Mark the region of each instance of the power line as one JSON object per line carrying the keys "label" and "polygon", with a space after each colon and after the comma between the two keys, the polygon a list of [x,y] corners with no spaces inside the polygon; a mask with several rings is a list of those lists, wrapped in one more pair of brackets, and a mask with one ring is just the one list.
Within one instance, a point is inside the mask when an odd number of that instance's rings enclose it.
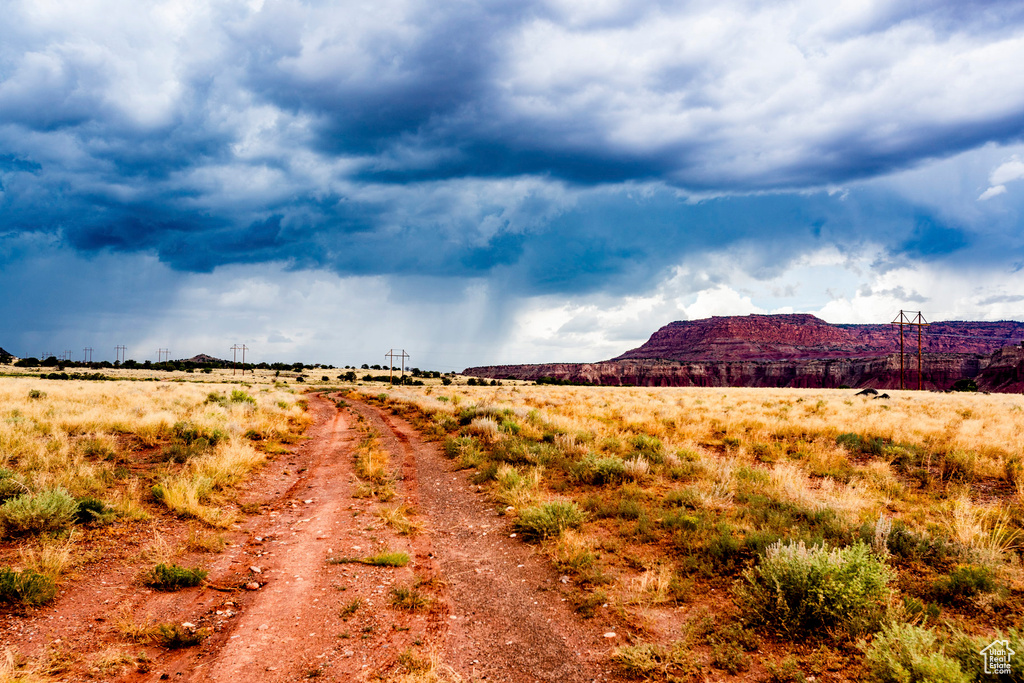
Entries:
{"label": "power line", "polygon": [[403,348],[400,354],[395,353],[395,349],[391,349],[384,357],[389,358],[389,384],[393,384],[393,379],[394,359],[397,357],[402,359],[402,365],[401,376],[403,382],[404,380],[405,359],[411,358],[410,357]]}
{"label": "power line", "polygon": [[1005,337],[1000,337],[976,335],[970,335],[946,333],[937,333],[929,332],[929,338],[938,337],[946,337],[970,339],[988,340],[997,341],[1010,341],[1014,340],[1015,336],[1019,336],[1020,339],[1024,339],[1024,335],[1019,335],[1019,333],[1015,333]]}

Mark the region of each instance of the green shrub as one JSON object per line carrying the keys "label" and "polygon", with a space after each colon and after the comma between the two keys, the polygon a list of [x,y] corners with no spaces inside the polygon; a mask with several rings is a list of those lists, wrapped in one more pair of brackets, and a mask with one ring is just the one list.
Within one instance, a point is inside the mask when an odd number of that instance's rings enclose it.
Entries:
{"label": "green shrub", "polygon": [[773,463],[777,461],[781,455],[781,449],[778,444],[756,442],[750,445],[750,451],[752,455],[762,462]]}
{"label": "green shrub", "polygon": [[99,524],[109,524],[116,516],[116,512],[110,508],[101,500],[91,497],[77,498],[78,508],[76,515],[76,522],[80,524],[96,523]]}
{"label": "green shrub", "polygon": [[948,541],[944,538],[927,536],[916,532],[901,521],[897,520],[894,524],[887,540],[887,548],[891,554],[901,559],[922,561],[932,566],[939,566],[943,564],[952,556],[957,555],[957,549]]}
{"label": "green shrub", "polygon": [[570,474],[573,479],[587,484],[598,485],[613,484],[622,481],[625,476],[625,465],[623,460],[614,456],[597,456],[590,454],[571,468]]}
{"label": "green shrub", "polygon": [[972,565],[964,565],[957,568],[947,576],[938,580],[933,585],[934,598],[940,602],[961,604],[966,603],[969,599],[982,594],[995,592],[999,587],[994,572],[987,567]]}
{"label": "green shrub", "polygon": [[160,454],[160,458],[163,462],[176,463],[185,463],[208,452],[211,447],[210,443],[205,439],[201,438],[191,443],[178,442],[174,442],[165,447]]}
{"label": "green shrub", "polygon": [[702,525],[702,518],[698,516],[682,510],[673,510],[666,513],[662,519],[662,524],[666,529],[690,532],[698,530]]}
{"label": "green shrub", "polygon": [[877,629],[890,594],[888,584],[892,576],[886,564],[870,553],[870,547],[861,542],[846,548],[830,549],[823,545],[807,547],[803,542],[784,544],[780,541],[770,546],[757,565],[744,573],[745,583],[739,591],[740,602],[752,620],[791,635],[833,632],[843,628],[853,635]]}
{"label": "green shrub", "polygon": [[777,662],[769,662],[765,663],[765,667],[767,674],[767,683],[805,683],[807,679],[801,670],[796,656],[788,655]]}
{"label": "green shrub", "polygon": [[[943,648],[939,646],[937,635],[929,629],[907,624],[893,624],[883,628],[874,638],[869,646],[861,646],[865,651],[864,661],[868,680],[880,683],[968,683],[971,679],[964,672],[956,660],[944,654]],[[976,651],[973,657],[981,659]]]}
{"label": "green shrub", "polygon": [[373,556],[367,557],[332,557],[327,559],[327,564],[360,564],[372,566],[393,567],[404,567],[410,562],[410,558],[407,553],[399,551],[384,551]]}
{"label": "green shrub", "polygon": [[842,433],[836,437],[836,443],[842,446],[851,452],[876,456],[880,456],[886,453],[887,449],[891,446],[891,442],[879,437],[862,436],[855,433]]}
{"label": "green shrub", "polygon": [[179,649],[199,645],[210,634],[209,630],[204,628],[196,629],[183,624],[166,623],[155,626],[154,637],[160,644],[169,649]]}
{"label": "green shrub", "polygon": [[629,444],[635,454],[639,455],[652,462],[657,463],[661,463],[664,459],[663,446],[661,441],[656,437],[644,434],[633,435],[629,440]]}
{"label": "green shrub", "polygon": [[363,563],[372,566],[397,567],[404,567],[410,562],[410,558],[407,553],[399,551],[386,551],[370,557],[366,558]]}
{"label": "green shrub", "polygon": [[660,645],[653,643],[640,643],[620,646],[612,653],[612,660],[616,662],[628,676],[646,680],[685,680],[699,669],[695,656],[684,641],[677,641],[670,647]]}
{"label": "green shrub", "polygon": [[93,438],[89,438],[81,440],[79,447],[82,455],[86,458],[100,460],[115,460],[117,456],[115,451],[110,444],[101,439]]}
{"label": "green shrub", "polygon": [[452,459],[457,458],[467,451],[473,450],[477,450],[477,441],[472,437],[453,437],[449,436],[443,441],[442,448],[445,456]]}
{"label": "green shrub", "polygon": [[227,434],[221,430],[206,428],[189,421],[179,421],[172,427],[173,439],[187,446],[195,444],[201,444],[205,446],[212,447],[227,439]]}
{"label": "green shrub", "polygon": [[699,494],[694,490],[690,488],[678,489],[670,491],[665,495],[663,500],[666,505],[684,507],[690,509],[696,509],[701,507],[701,500]]}
{"label": "green shrub", "polygon": [[[255,406],[256,402],[255,398],[242,390],[232,390],[229,401],[232,403],[246,403]],[[322,381],[328,381],[325,376]]]}
{"label": "green shrub", "polygon": [[737,643],[729,641],[717,641],[712,646],[712,657],[711,662],[712,666],[725,671],[734,676],[743,671],[748,671],[750,664],[750,658]]}
{"label": "green shrub", "polygon": [[55,597],[57,590],[53,578],[28,569],[21,571],[17,571],[7,567],[0,567],[0,604],[6,604],[32,606],[45,604]]}
{"label": "green shrub", "polygon": [[425,609],[430,606],[431,600],[429,596],[414,587],[398,586],[393,586],[390,591],[392,606],[398,609],[402,609],[410,611],[419,611]]}
{"label": "green shrub", "polygon": [[174,564],[160,563],[153,568],[146,577],[146,584],[160,591],[175,591],[182,588],[198,586],[206,577],[208,572],[199,568],[187,568]]}
{"label": "green shrub", "polygon": [[71,525],[74,521],[78,512],[78,502],[64,489],[52,489],[33,494],[25,494],[9,499],[0,506],[0,524],[13,534],[41,533],[61,530]]}
{"label": "green shrub", "polygon": [[471,475],[470,479],[473,484],[482,484],[496,479],[499,468],[498,462],[487,462],[479,467],[477,471]]}
{"label": "green shrub", "polygon": [[975,477],[977,466],[977,454],[973,451],[961,449],[951,449],[940,461],[940,475],[943,480],[972,481]]}
{"label": "green shrub", "polygon": [[527,539],[541,539],[559,536],[566,528],[578,528],[585,519],[584,513],[575,503],[566,501],[551,501],[541,504],[524,508],[519,513],[519,518],[516,523],[516,527]]}
{"label": "green shrub", "polygon": [[978,387],[975,381],[969,378],[962,378],[955,381],[952,387],[952,391],[963,392],[978,392]]}
{"label": "green shrub", "polygon": [[904,595],[902,599],[903,601],[903,613],[907,621],[923,625],[928,623],[937,621],[941,614],[941,608],[934,602],[925,603],[915,597]]}

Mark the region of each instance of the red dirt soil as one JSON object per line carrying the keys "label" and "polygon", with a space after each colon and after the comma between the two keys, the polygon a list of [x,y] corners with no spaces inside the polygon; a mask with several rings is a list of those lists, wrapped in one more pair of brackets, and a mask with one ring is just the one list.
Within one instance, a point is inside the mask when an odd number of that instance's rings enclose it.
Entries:
{"label": "red dirt soil", "polygon": [[[277,457],[245,486],[239,503],[260,512],[245,517],[226,534],[231,545],[218,555],[179,552],[171,558],[180,565],[209,568],[208,586],[163,594],[147,588],[139,578],[155,561],[143,551],[159,536],[170,547],[180,546],[190,531],[188,522],[164,514],[157,524],[116,525],[90,533],[87,546],[100,557],[72,575],[52,605],[19,613],[0,613],[0,643],[37,660],[50,651],[51,673],[57,680],[214,681],[372,680],[400,670],[402,663],[434,657],[450,665],[464,680],[573,682],[619,680],[607,656],[624,638],[608,609],[585,621],[571,611],[570,589],[535,550],[514,537],[508,521],[429,443],[425,443],[409,424],[374,407],[353,401],[340,410],[329,398],[312,396],[308,407],[316,420],[295,452]],[[375,514],[385,505],[372,498],[354,498],[353,456],[369,425],[390,455],[398,494],[387,506],[405,502],[417,510],[425,530],[412,536],[399,536]],[[189,622],[212,633],[200,646],[175,650],[130,642],[123,634],[125,623]],[[367,557],[383,550],[406,551],[413,560],[404,569],[327,562],[327,558]],[[410,612],[391,606],[391,588],[415,586],[433,599],[429,609]],[[123,653],[121,663],[110,654]]]}

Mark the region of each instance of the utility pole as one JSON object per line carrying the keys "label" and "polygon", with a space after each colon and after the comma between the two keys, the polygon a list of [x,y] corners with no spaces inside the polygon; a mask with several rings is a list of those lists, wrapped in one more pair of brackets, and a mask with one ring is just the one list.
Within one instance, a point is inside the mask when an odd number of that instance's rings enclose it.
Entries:
{"label": "utility pole", "polygon": [[923,327],[930,325],[924,319],[920,311],[918,311],[913,324],[917,325],[918,329],[918,389],[919,391],[923,389],[922,355],[922,337]]}
{"label": "utility pole", "polygon": [[162,362],[164,360],[169,360],[169,349],[158,349],[158,362]]}
{"label": "utility pole", "polygon": [[395,352],[395,349],[391,349],[388,354],[385,354],[385,358],[389,358],[389,384],[393,384],[393,379],[394,359],[397,357],[402,359],[402,379],[404,382],[404,374],[405,360],[411,357],[402,349],[400,354]]}
{"label": "utility pole", "polygon": [[923,317],[921,312],[917,311],[915,316],[912,318],[907,315],[914,312],[901,310],[897,318],[893,320],[891,324],[899,326],[900,355],[900,389],[904,389],[905,385],[904,372],[905,372],[904,351],[904,327],[912,327],[917,326],[918,330],[918,390],[922,390],[923,386],[923,365],[922,358],[923,354],[922,350],[923,346],[922,337],[923,328],[929,325]]}
{"label": "utility pole", "polygon": [[124,362],[126,358],[126,346],[122,345],[115,346],[115,362]]}
{"label": "utility pole", "polygon": [[90,346],[83,349],[83,362],[92,363],[92,354],[93,350]]}
{"label": "utility pole", "polygon": [[233,376],[237,369],[237,355],[238,351],[242,351],[242,366],[243,378],[245,371],[245,353],[249,348],[244,344],[240,345],[236,344],[231,347],[233,354]]}

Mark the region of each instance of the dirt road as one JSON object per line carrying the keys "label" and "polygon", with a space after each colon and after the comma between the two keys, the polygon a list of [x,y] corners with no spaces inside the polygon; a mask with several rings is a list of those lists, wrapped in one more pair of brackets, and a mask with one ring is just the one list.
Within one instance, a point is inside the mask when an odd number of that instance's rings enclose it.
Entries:
{"label": "dirt road", "polygon": [[[542,557],[514,536],[508,522],[462,472],[454,472],[435,444],[425,443],[409,424],[372,406],[351,400],[341,409],[330,399],[313,395],[308,406],[316,419],[304,444],[288,456],[278,458],[248,484],[240,502],[252,513],[229,534],[232,544],[219,555],[177,554],[176,562],[210,568],[209,587],[162,595],[146,589],[136,578],[151,563],[140,550],[148,539],[125,537],[121,554],[96,564],[50,606],[24,615],[10,614],[0,622],[0,638],[20,652],[50,663],[50,673],[62,680],[194,681],[211,683],[308,680],[370,681],[403,672],[428,670],[431,662],[444,662],[462,680],[583,682],[617,680],[606,658],[612,646],[623,641],[607,615],[586,621],[573,614],[565,586]],[[357,445],[371,429],[387,451],[396,481],[396,498],[385,502],[359,495],[352,463]],[[189,622],[212,633],[200,646],[175,650],[134,644],[125,639],[132,624]],[[382,521],[379,512],[404,503],[415,509],[422,532],[403,536]],[[337,560],[368,558],[384,551],[406,552],[412,560],[405,567],[369,566]],[[157,527],[165,544],[173,545],[188,533],[187,523],[169,517]],[[413,595],[424,605],[399,599]]]}

